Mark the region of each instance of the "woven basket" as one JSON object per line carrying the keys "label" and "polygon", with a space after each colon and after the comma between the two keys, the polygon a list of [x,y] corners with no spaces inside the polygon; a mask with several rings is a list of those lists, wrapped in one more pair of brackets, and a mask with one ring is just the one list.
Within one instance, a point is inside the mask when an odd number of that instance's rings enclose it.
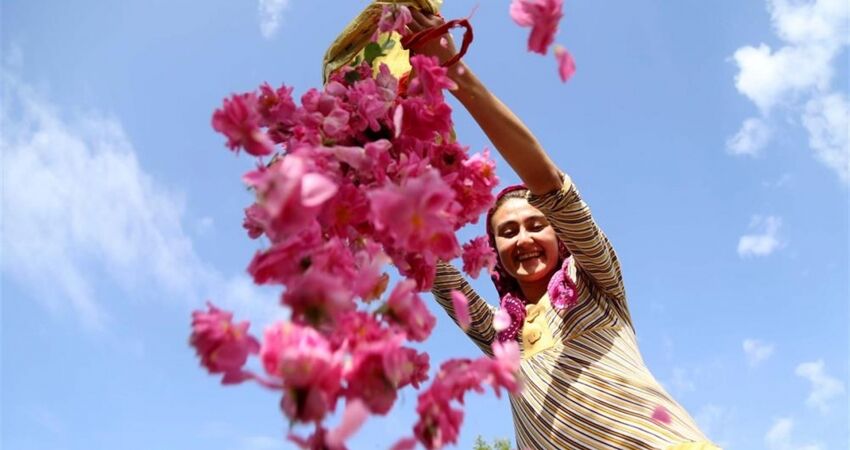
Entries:
{"label": "woven basket", "polygon": [[[443,0],[375,0],[360,13],[356,18],[352,20],[329,47],[323,59],[323,79],[325,83],[332,73],[354,60],[356,56],[362,52],[375,32],[384,6],[389,5],[403,5],[429,13],[437,14]],[[389,54],[376,60],[376,64],[387,61],[392,61],[396,64],[389,64],[392,72],[396,77],[410,69],[407,63],[407,50],[402,49],[400,45],[396,45]],[[405,64],[398,64],[399,60]]]}

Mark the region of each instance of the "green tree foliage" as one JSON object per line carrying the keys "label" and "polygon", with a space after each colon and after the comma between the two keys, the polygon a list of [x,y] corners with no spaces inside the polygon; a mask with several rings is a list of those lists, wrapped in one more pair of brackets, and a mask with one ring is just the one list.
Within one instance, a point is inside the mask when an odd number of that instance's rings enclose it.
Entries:
{"label": "green tree foliage", "polygon": [[473,450],[511,450],[511,445],[509,439],[495,439],[492,445],[488,444],[483,438],[480,434],[476,439],[474,445]]}

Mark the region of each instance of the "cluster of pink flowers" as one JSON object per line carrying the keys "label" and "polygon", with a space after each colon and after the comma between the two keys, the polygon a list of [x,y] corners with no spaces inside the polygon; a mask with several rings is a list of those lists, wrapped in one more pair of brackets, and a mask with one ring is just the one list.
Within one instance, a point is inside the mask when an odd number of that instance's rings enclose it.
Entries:
{"label": "cluster of pink flowers", "polygon": [[[547,54],[549,48],[554,42],[563,14],[563,0],[512,0],[509,11],[511,17],[519,26],[531,28],[528,43],[528,50],[543,55]],[[566,82],[575,73],[575,63],[570,53],[563,46],[555,45],[554,54],[557,62],[559,75],[562,81]]]}
{"label": "cluster of pink flowers", "polygon": [[[212,126],[227,138],[227,147],[258,157],[257,168],[245,174],[243,180],[256,194],[256,202],[245,209],[244,227],[252,240],[265,236],[270,245],[255,254],[247,268],[255,283],[283,286],[280,303],[291,312],[289,320],[270,325],[260,341],[248,334],[248,322],[232,324],[232,315],[211,305],[208,312],[195,311],[190,341],[208,372],[222,375],[224,384],[253,380],[281,393],[281,411],[292,423],[315,426],[310,436],[289,436],[303,448],[339,449],[369,414],[385,415],[393,408],[399,390],[409,385],[418,390],[429,378],[429,355],[407,346],[409,341],[423,342],[429,337],[436,320],[418,293],[430,289],[438,260],[448,261],[463,256],[465,270],[474,275],[495,261],[478,240],[461,248],[454,232],[476,219],[493,204],[492,189],[498,184],[493,162],[486,152],[469,156],[466,148],[453,140],[451,109],[444,101],[443,90],[455,87],[435,58],[414,55],[412,78],[402,86],[383,64],[374,75],[369,61],[347,67],[333,74],[323,89],[309,89],[296,104],[290,87],[262,85],[258,91],[232,95],[213,115]],[[436,379],[419,397],[420,422],[415,425],[413,437],[398,442],[394,448],[412,448],[418,443],[433,449],[455,441],[463,413],[452,402],[462,402],[464,393],[489,383],[495,389],[517,390],[518,349],[499,346],[496,359],[449,361],[443,365]],[[380,30],[399,29],[409,20],[409,12],[385,13]],[[331,430],[324,423],[342,400],[346,405],[342,424]],[[265,373],[255,374],[244,367],[249,356],[257,354]],[[403,278],[390,289],[387,264],[395,265]]]}

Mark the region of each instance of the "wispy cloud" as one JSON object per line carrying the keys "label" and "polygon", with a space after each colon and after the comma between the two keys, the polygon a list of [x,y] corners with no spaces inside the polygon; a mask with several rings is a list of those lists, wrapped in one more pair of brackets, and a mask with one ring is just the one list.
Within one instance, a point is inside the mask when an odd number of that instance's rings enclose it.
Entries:
{"label": "wispy cloud", "polygon": [[283,12],[289,5],[289,0],[259,0],[258,6],[258,10],[260,21],[260,29],[263,36],[267,39],[271,39],[276,33],[281,23]]}
{"label": "wispy cloud", "polygon": [[729,153],[737,155],[757,156],[768,143],[771,135],[771,131],[767,124],[761,119],[757,118],[749,118],[744,121],[740,130],[732,137],[728,140],[726,145]]}
{"label": "wispy cloud", "polygon": [[756,232],[741,236],[738,243],[737,252],[740,257],[763,256],[769,255],[782,246],[778,235],[782,222],[780,218],[773,216],[762,217],[757,215],[752,218],[750,225],[750,229]]}
{"label": "wispy cloud", "polygon": [[838,379],[826,374],[824,360],[819,360],[814,362],[808,362],[798,365],[795,370],[795,374],[810,381],[811,385],[811,391],[806,400],[806,405],[816,409],[823,413],[829,412],[830,408],[830,401],[844,394],[845,390],[844,383]]}
{"label": "wispy cloud", "polygon": [[774,353],[774,346],[770,344],[754,339],[745,339],[742,344],[742,347],[745,353],[748,363],[752,367],[756,367],[762,362],[768,359]]}
{"label": "wispy cloud", "polygon": [[836,71],[835,61],[850,41],[850,4],[845,0],[820,0],[808,1],[766,0],[774,30],[784,45],[775,50],[763,43],[757,46],[745,46],[736,50],[733,56],[739,70],[735,78],[735,85],[739,92],[754,102],[759,109],[763,119],[747,119],[738,133],[727,142],[727,149],[734,154],[754,155],[771,139],[764,121],[778,106],[794,111],[805,105],[801,119],[809,134],[810,145],[817,158],[837,173],[843,181],[850,182],[850,145],[847,140],[848,120],[848,102],[846,93],[833,90],[831,85]]}
{"label": "wispy cloud", "polygon": [[823,449],[820,445],[812,443],[806,444],[798,444],[794,442],[794,438],[792,434],[794,426],[793,418],[781,418],[775,420],[774,423],[764,436],[764,440],[766,447],[770,450],[819,450]]}
{"label": "wispy cloud", "polygon": [[3,156],[3,179],[2,205],[4,228],[2,235],[2,269],[53,313],[70,312],[89,329],[104,329],[109,321],[109,313],[104,303],[97,301],[101,280],[109,280],[131,293],[141,286],[152,287],[157,296],[185,299],[184,306],[211,296],[224,306],[235,306],[259,317],[269,317],[277,302],[268,292],[254,288],[245,275],[226,277],[200,259],[185,226],[193,222],[186,218],[183,195],[162,185],[140,166],[134,149],[118,120],[93,113],[66,120],[57,108],[10,72],[3,69],[4,98],[2,114],[3,132],[0,142]]}

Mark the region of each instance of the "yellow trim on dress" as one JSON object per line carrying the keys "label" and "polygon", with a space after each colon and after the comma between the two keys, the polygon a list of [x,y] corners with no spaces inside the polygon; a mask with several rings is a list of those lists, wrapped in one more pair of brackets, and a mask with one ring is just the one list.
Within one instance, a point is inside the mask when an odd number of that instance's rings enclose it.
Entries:
{"label": "yellow trim on dress", "polygon": [[546,313],[551,307],[548,294],[546,294],[535,304],[530,304],[526,305],[526,316],[522,332],[522,358],[527,359],[532,357],[536,354],[554,346],[555,343],[553,335],[549,327]]}

